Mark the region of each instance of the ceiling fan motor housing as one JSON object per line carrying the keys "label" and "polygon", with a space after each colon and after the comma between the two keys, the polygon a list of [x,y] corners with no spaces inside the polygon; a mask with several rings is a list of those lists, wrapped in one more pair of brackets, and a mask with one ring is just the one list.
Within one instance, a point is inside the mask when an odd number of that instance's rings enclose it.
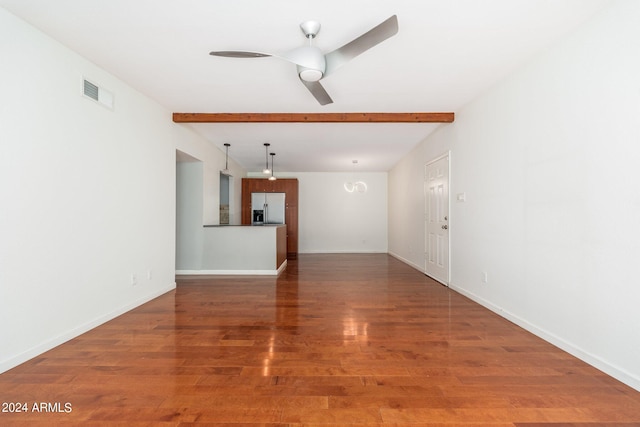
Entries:
{"label": "ceiling fan motor housing", "polygon": [[297,70],[301,79],[308,82],[314,82],[319,80],[323,77],[326,66],[325,56],[319,48],[312,46],[307,46],[295,49],[295,54],[296,58],[293,62],[297,64]]}

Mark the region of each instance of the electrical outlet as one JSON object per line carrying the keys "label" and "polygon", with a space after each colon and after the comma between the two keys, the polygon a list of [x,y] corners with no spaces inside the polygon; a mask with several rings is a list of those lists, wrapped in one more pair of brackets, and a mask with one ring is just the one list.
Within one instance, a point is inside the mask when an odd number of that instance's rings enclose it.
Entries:
{"label": "electrical outlet", "polygon": [[152,271],[150,268],[148,271],[147,269],[147,280],[151,280],[153,276]]}
{"label": "electrical outlet", "polygon": [[137,278],[136,274],[131,274],[131,275],[130,279],[131,283],[132,286],[136,286],[137,284]]}
{"label": "electrical outlet", "polygon": [[482,274],[482,283],[487,284],[488,282],[488,273],[483,271]]}

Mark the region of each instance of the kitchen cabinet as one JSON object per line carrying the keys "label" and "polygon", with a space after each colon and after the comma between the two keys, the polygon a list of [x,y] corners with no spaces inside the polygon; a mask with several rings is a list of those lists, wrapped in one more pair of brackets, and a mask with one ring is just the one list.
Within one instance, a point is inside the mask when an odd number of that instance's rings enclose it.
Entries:
{"label": "kitchen cabinet", "polygon": [[285,193],[285,220],[287,232],[287,258],[294,259],[297,257],[298,249],[298,179],[294,178],[279,178],[273,182],[265,178],[242,178],[242,199],[241,222],[244,226],[252,224],[251,217],[252,210],[251,201],[251,194],[257,192],[264,192]]}

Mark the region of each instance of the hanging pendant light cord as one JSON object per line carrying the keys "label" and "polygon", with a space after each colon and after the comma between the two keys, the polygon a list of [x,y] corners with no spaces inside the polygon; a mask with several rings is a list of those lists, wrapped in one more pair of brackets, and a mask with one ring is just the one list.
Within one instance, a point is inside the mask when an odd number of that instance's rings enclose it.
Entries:
{"label": "hanging pendant light cord", "polygon": [[264,143],[265,149],[265,168],[262,172],[266,174],[270,173],[268,161],[268,149],[270,145],[270,143]]}

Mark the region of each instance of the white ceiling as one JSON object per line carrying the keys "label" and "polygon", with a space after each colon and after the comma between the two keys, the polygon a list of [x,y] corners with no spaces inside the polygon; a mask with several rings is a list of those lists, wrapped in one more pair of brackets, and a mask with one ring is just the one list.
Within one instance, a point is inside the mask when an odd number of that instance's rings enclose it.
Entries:
{"label": "white ceiling", "polygon": [[[455,112],[606,5],[609,0],[286,0],[55,0],[0,0],[1,5],[155,100],[173,112]],[[434,124],[188,124],[218,147],[231,142],[230,156],[251,172],[263,169],[265,157],[263,142],[271,142],[277,170],[296,172],[352,171],[352,159],[359,159],[359,171],[386,171],[440,125]],[[321,107],[297,78],[295,65],[273,58],[239,59],[209,56],[211,50],[248,50],[277,53],[300,46],[306,41],[298,25],[309,18],[321,22],[322,28],[314,43],[326,53],[354,39],[395,13],[398,17],[399,33],[356,58],[321,82],[335,103]]]}

